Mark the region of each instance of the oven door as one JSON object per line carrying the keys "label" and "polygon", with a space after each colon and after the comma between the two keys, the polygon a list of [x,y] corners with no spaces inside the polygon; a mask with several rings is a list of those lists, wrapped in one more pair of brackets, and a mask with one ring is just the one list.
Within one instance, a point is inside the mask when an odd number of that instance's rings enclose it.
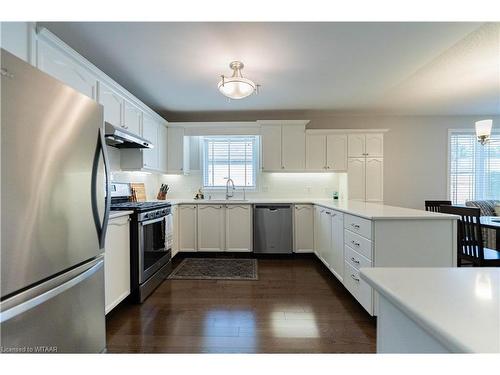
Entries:
{"label": "oven door", "polygon": [[166,236],[166,221],[164,215],[163,217],[137,223],[139,226],[139,234],[138,238],[139,242],[139,283],[143,283],[165,264],[171,259],[170,250],[166,248],[165,244]]}

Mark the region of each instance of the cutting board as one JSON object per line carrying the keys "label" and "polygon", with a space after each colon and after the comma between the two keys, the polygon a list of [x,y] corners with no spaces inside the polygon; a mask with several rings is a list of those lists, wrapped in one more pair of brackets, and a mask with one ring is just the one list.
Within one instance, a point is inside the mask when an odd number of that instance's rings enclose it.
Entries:
{"label": "cutting board", "polygon": [[131,188],[135,190],[136,194],[137,201],[140,202],[146,201],[146,194],[145,187],[144,183],[130,183]]}

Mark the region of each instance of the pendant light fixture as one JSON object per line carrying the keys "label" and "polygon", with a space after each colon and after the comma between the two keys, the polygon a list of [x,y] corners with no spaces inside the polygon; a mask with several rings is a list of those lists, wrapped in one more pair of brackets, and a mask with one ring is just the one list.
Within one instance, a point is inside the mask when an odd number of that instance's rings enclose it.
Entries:
{"label": "pendant light fixture", "polygon": [[229,66],[233,71],[232,77],[226,77],[223,75],[221,75],[221,80],[218,84],[218,88],[221,93],[227,97],[231,99],[242,99],[250,95],[255,92],[258,92],[259,85],[248,79],[243,77],[241,71],[245,65],[239,61],[232,61]]}
{"label": "pendant light fixture", "polygon": [[481,145],[485,145],[490,139],[492,127],[492,124],[493,120],[491,119],[485,119],[487,120],[483,120],[475,122],[475,126],[476,134],[478,141]]}

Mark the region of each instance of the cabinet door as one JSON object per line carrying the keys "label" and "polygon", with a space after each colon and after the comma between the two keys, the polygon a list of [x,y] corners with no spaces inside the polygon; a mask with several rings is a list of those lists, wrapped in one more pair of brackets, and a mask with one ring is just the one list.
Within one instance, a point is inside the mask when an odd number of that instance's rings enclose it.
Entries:
{"label": "cabinet door", "polygon": [[347,135],[327,135],[327,169],[334,171],[343,171],[347,170],[347,150],[348,146]]}
{"label": "cabinet door", "polygon": [[179,221],[178,236],[178,247],[179,251],[197,251],[197,209],[196,205],[179,205],[178,208]]}
{"label": "cabinet door", "polygon": [[351,157],[361,157],[365,156],[366,151],[365,150],[365,134],[349,134],[348,137],[348,156]]}
{"label": "cabinet door", "polygon": [[143,137],[148,140],[155,146],[151,149],[142,149],[143,157],[143,167],[150,169],[158,169],[159,162],[158,135],[158,125],[153,119],[146,115],[144,115],[143,120]]}
{"label": "cabinet door", "polygon": [[305,126],[289,125],[282,125],[282,167],[286,170],[301,170],[305,169]]}
{"label": "cabinet door", "polygon": [[282,155],[281,142],[281,125],[265,125],[261,127],[262,147],[262,171],[275,171],[283,169],[282,161],[281,159]]}
{"label": "cabinet door", "polygon": [[98,99],[99,103],[103,105],[104,109],[104,121],[109,123],[117,127],[123,126],[123,117],[124,99],[110,87],[103,82],[99,82],[99,86]]}
{"label": "cabinet door", "polygon": [[339,212],[333,212],[332,215],[332,242],[330,256],[328,261],[331,270],[337,278],[341,281],[343,280],[344,266],[344,225],[343,214]]}
{"label": "cabinet door", "polygon": [[383,158],[366,158],[366,201],[371,202],[383,202]]}
{"label": "cabinet door", "polygon": [[225,235],[224,230],[225,225],[224,218],[224,207],[221,205],[198,205],[198,251],[224,251],[224,239]]}
{"label": "cabinet door", "polygon": [[252,244],[252,212],[251,205],[234,205],[226,205],[225,218],[226,225],[225,226],[225,244],[226,251],[243,252],[251,252],[253,247]]}
{"label": "cabinet door", "polygon": [[167,152],[168,136],[168,132],[166,127],[160,124],[158,126],[158,142],[157,140],[158,145],[159,163],[158,168],[160,171],[165,172],[167,171]]}
{"label": "cabinet door", "polygon": [[130,246],[129,223],[129,216],[124,216],[109,220],[105,245],[105,312],[106,314],[114,308],[119,303],[130,294]]}
{"label": "cabinet door", "polygon": [[313,252],[313,238],[314,232],[313,221],[314,211],[312,205],[295,205],[294,229],[295,243],[295,252],[300,253],[308,253]]}
{"label": "cabinet door", "polygon": [[81,93],[93,99],[96,99],[97,85],[97,78],[72,58],[58,48],[53,46],[48,42],[39,38],[37,46],[37,67],[41,70],[66,84]]}
{"label": "cabinet door", "polygon": [[348,158],[348,199],[353,200],[365,200],[365,158]]}
{"label": "cabinet door", "polygon": [[125,99],[124,106],[124,127],[129,131],[137,135],[141,135],[142,111],[134,105],[126,100]]}
{"label": "cabinet door", "polygon": [[184,151],[184,129],[180,127],[169,127],[167,135],[167,168],[169,172],[176,173],[180,173],[183,171]]}
{"label": "cabinet door", "polygon": [[320,234],[319,232],[320,240],[320,248],[319,250],[320,256],[327,264],[329,266],[328,262],[329,254],[331,246],[331,218],[332,212],[327,209],[323,209],[320,213]]}
{"label": "cabinet door", "polygon": [[370,134],[366,134],[365,148],[365,152],[367,157],[383,157],[383,134],[372,134],[368,133]]}
{"label": "cabinet door", "polygon": [[321,221],[321,214],[322,208],[318,206],[314,206],[314,219],[313,217],[314,232],[313,247],[315,255],[319,257],[320,255],[320,243]]}
{"label": "cabinet door", "polygon": [[311,170],[322,170],[326,168],[326,135],[306,135],[306,169]]}

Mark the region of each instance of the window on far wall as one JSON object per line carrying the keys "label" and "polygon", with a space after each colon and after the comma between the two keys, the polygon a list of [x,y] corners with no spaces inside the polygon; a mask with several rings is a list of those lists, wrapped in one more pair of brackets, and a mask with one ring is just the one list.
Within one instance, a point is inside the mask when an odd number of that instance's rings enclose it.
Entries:
{"label": "window on far wall", "polygon": [[449,175],[450,199],[455,204],[464,204],[466,201],[473,200],[500,199],[500,134],[492,134],[490,142],[483,146],[478,142],[474,132],[451,131],[449,141]]}
{"label": "window on far wall", "polygon": [[257,171],[259,166],[258,159],[258,136],[205,136],[202,138],[203,172],[203,182],[204,188],[225,188],[228,177],[233,180],[236,187],[244,187],[249,189],[256,188],[256,183]]}

